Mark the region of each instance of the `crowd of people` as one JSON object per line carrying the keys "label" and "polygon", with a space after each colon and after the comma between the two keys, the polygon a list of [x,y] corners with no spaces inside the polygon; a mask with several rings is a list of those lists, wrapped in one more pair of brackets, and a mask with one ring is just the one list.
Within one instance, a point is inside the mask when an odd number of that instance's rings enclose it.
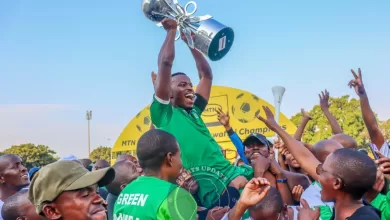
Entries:
{"label": "crowd of people", "polygon": [[360,99],[362,116],[370,137],[374,158],[370,158],[367,151],[361,151],[355,139],[343,133],[342,127],[329,110],[329,94],[327,90],[320,94],[320,106],[330,125],[334,135],[328,139],[320,141],[312,145],[301,141],[306,125],[311,119],[310,115],[302,109],[303,118],[293,137],[278,125],[271,110],[267,107],[262,108],[262,114],[255,116],[279,136],[277,140],[269,140],[261,134],[253,133],[243,140],[235,133],[230,123],[229,113],[218,109],[218,118],[236,148],[238,156],[233,164],[224,157],[223,151],[210,133],[201,116],[208,103],[213,79],[212,70],[203,55],[195,49],[190,49],[196,63],[200,81],[195,92],[189,77],[184,73],[171,73],[175,55],[176,20],[166,19],[161,23],[168,33],[158,56],[158,74],[151,73],[155,92],[150,110],[153,126],[138,140],[136,155],[121,154],[112,166],[105,160],[94,161],[68,156],[46,166],[27,170],[18,155],[7,154],[0,156],[0,192],[1,220],[42,219],[86,220],[90,219],[129,220],[161,219],[184,220],[200,219],[215,220],[294,220],[346,220],[368,219],[373,220],[390,220],[390,147],[378,126],[363,83],[361,70],[352,71],[353,78],[348,85],[355,90]]}

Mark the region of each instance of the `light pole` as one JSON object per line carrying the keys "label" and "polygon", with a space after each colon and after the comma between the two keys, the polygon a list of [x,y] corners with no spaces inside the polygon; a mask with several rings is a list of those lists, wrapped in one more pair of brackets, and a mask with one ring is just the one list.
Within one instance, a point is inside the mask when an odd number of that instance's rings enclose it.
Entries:
{"label": "light pole", "polygon": [[86,114],[86,118],[88,122],[88,157],[89,159],[90,151],[90,122],[92,119],[92,112],[91,110],[87,110]]}

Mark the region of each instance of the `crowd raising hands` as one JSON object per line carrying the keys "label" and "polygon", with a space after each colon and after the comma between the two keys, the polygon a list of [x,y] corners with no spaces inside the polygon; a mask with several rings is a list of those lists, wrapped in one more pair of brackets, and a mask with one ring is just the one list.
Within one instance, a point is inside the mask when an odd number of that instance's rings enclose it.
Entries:
{"label": "crowd raising hands", "polygon": [[228,113],[218,108],[217,117],[238,152],[234,164],[227,160],[206,126],[201,117],[209,101],[213,77],[211,68],[204,56],[197,50],[188,48],[195,61],[199,77],[199,83],[195,92],[190,78],[183,72],[171,74],[175,56],[175,39],[177,32],[177,23],[171,19],[165,19],[161,23],[167,33],[158,57],[158,71],[151,74],[154,91],[150,112],[153,127],[141,136],[137,143],[136,155],[120,154],[112,167],[105,160],[92,161],[85,159],[79,160],[73,156],[65,157],[49,165],[28,170],[19,156],[10,154],[0,156],[0,192],[1,220],[40,219],[102,220],[106,219],[125,220],[161,219],[180,220],[204,219],[211,220],[289,220],[327,220],[390,219],[390,149],[371,109],[360,69],[356,72],[351,70],[353,78],[348,84],[359,96],[362,116],[374,150],[375,160],[359,150],[355,140],[343,132],[342,128],[349,125],[340,124],[330,111],[331,104],[328,90],[319,93],[320,106],[330,125],[333,135],[316,143],[305,143],[302,138],[307,123],[313,118],[302,108],[302,119],[294,135],[288,134],[278,123],[269,107],[264,105],[260,114],[255,116],[277,135],[277,140],[269,140],[262,134],[254,133],[242,139],[235,132]]}

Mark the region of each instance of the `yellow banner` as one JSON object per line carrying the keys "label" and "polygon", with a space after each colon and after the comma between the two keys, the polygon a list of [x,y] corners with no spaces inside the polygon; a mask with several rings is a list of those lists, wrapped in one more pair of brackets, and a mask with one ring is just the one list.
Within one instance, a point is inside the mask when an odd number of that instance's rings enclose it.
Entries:
{"label": "yellow banner", "polygon": [[[230,161],[235,156],[234,152],[235,148],[231,142],[224,128],[217,119],[217,114],[216,109],[221,109],[225,112],[229,111],[230,117],[230,124],[242,140],[252,133],[260,133],[267,137],[271,137],[275,134],[267,128],[264,123],[263,123],[254,116],[258,114],[265,116],[261,106],[267,106],[274,112],[274,106],[249,92],[233,88],[220,86],[213,86],[209,102],[205,110],[202,115],[202,118],[207,126],[212,135],[215,139],[223,148],[227,150],[226,156]],[[149,130],[151,123],[149,110],[149,106],[147,106],[136,115],[125,128],[117,140],[113,148],[113,159],[122,152],[129,151],[135,155],[135,152],[138,140],[144,132]],[[280,115],[280,124],[287,132],[291,134],[295,133],[296,127],[282,112]]]}

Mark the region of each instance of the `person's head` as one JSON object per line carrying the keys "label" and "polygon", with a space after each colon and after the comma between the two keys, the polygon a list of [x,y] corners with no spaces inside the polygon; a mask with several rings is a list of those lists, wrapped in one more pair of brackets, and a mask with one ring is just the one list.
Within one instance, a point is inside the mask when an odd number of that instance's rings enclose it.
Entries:
{"label": "person's head", "polygon": [[139,176],[135,164],[130,161],[126,160],[121,160],[123,161],[116,162],[113,166],[114,171],[115,169],[115,177],[113,181],[109,184],[106,187],[107,191],[112,194],[116,196],[118,196],[123,189],[134,180]]}
{"label": "person's head", "polygon": [[173,105],[186,109],[191,109],[193,106],[196,97],[193,89],[193,85],[189,77],[184,73],[179,72],[177,73],[172,74],[171,79],[171,101],[173,101]]}
{"label": "person's head", "polygon": [[123,161],[123,160],[127,160],[133,162],[136,166],[138,174],[141,175],[143,174],[143,171],[139,164],[138,159],[135,157],[129,154],[122,154],[118,156],[116,162]]}
{"label": "person's head", "polygon": [[176,181],[177,185],[178,185],[189,192],[193,195],[198,193],[199,187],[198,183],[189,171],[183,168],[182,171]]}
{"label": "person's head", "polygon": [[339,143],[335,141],[329,140],[322,140],[313,145],[313,153],[316,158],[322,163],[324,163],[325,159],[332,153],[337,150],[343,148],[343,146]]}
{"label": "person's head", "polygon": [[257,133],[253,133],[246,138],[243,143],[245,148],[245,155],[248,159],[249,160],[253,160],[259,156],[261,155],[267,158],[269,157],[269,148],[268,141],[265,136],[262,135]]}
{"label": "person's head", "polygon": [[284,157],[285,157],[285,164],[292,168],[297,169],[301,168],[300,167],[300,165],[295,159],[292,155],[291,153],[287,153]]}
{"label": "person's head", "polygon": [[108,161],[104,160],[97,160],[94,165],[92,169],[94,171],[110,167],[110,165]]}
{"label": "person's head", "polygon": [[356,149],[354,150],[358,149],[358,145],[355,139],[352,137],[348,135],[341,133],[340,134],[336,134],[329,138],[329,140],[331,140],[335,141],[339,143],[345,148]]}
{"label": "person's head", "polygon": [[34,204],[36,212],[50,220],[59,219],[86,220],[106,220],[106,211],[104,205],[104,201],[98,193],[97,187],[107,186],[115,177],[115,171],[111,167],[90,172],[81,165],[72,161],[58,161],[41,168],[35,175],[31,183],[29,191],[29,200]]}
{"label": "person's head", "polygon": [[40,168],[38,167],[34,167],[30,169],[28,173],[29,173],[29,178],[31,182],[36,172],[39,171]]}
{"label": "person's head", "polygon": [[175,137],[171,134],[162,130],[158,129],[154,129],[148,131],[142,135],[137,144],[137,157],[145,175],[151,175],[153,176],[158,174],[165,180],[174,183],[180,174],[182,167],[181,155],[179,147]]}
{"label": "person's head", "polygon": [[28,198],[28,189],[23,189],[16,193],[12,196],[7,199],[3,205],[1,212],[1,216],[2,216],[4,220],[43,220],[43,217],[39,215],[35,212],[35,210],[34,206]]}
{"label": "person's head", "polygon": [[354,200],[360,200],[366,192],[372,188],[376,180],[376,166],[373,160],[372,160],[366,155],[354,150],[346,148],[342,148],[337,150],[328,156],[323,164],[320,164],[317,168],[317,173],[319,176],[319,181],[322,186],[321,197],[322,201],[334,201],[340,198],[348,197]]}
{"label": "person's head", "polygon": [[86,158],[84,159],[80,159],[78,160],[87,170],[88,168],[92,163],[92,161],[90,159]]}
{"label": "person's head", "polygon": [[284,206],[283,200],[281,195],[279,191],[275,188],[271,187],[269,191],[262,201],[257,204],[256,205],[249,208],[249,213],[251,217],[251,219],[256,220],[261,220],[265,219],[270,220],[282,220],[287,214],[287,210]]}
{"label": "person's head", "polygon": [[29,185],[30,184],[29,175],[26,167],[24,167],[21,159],[19,156],[12,154],[7,154],[0,156],[0,190],[6,190],[15,191],[15,192]]}

